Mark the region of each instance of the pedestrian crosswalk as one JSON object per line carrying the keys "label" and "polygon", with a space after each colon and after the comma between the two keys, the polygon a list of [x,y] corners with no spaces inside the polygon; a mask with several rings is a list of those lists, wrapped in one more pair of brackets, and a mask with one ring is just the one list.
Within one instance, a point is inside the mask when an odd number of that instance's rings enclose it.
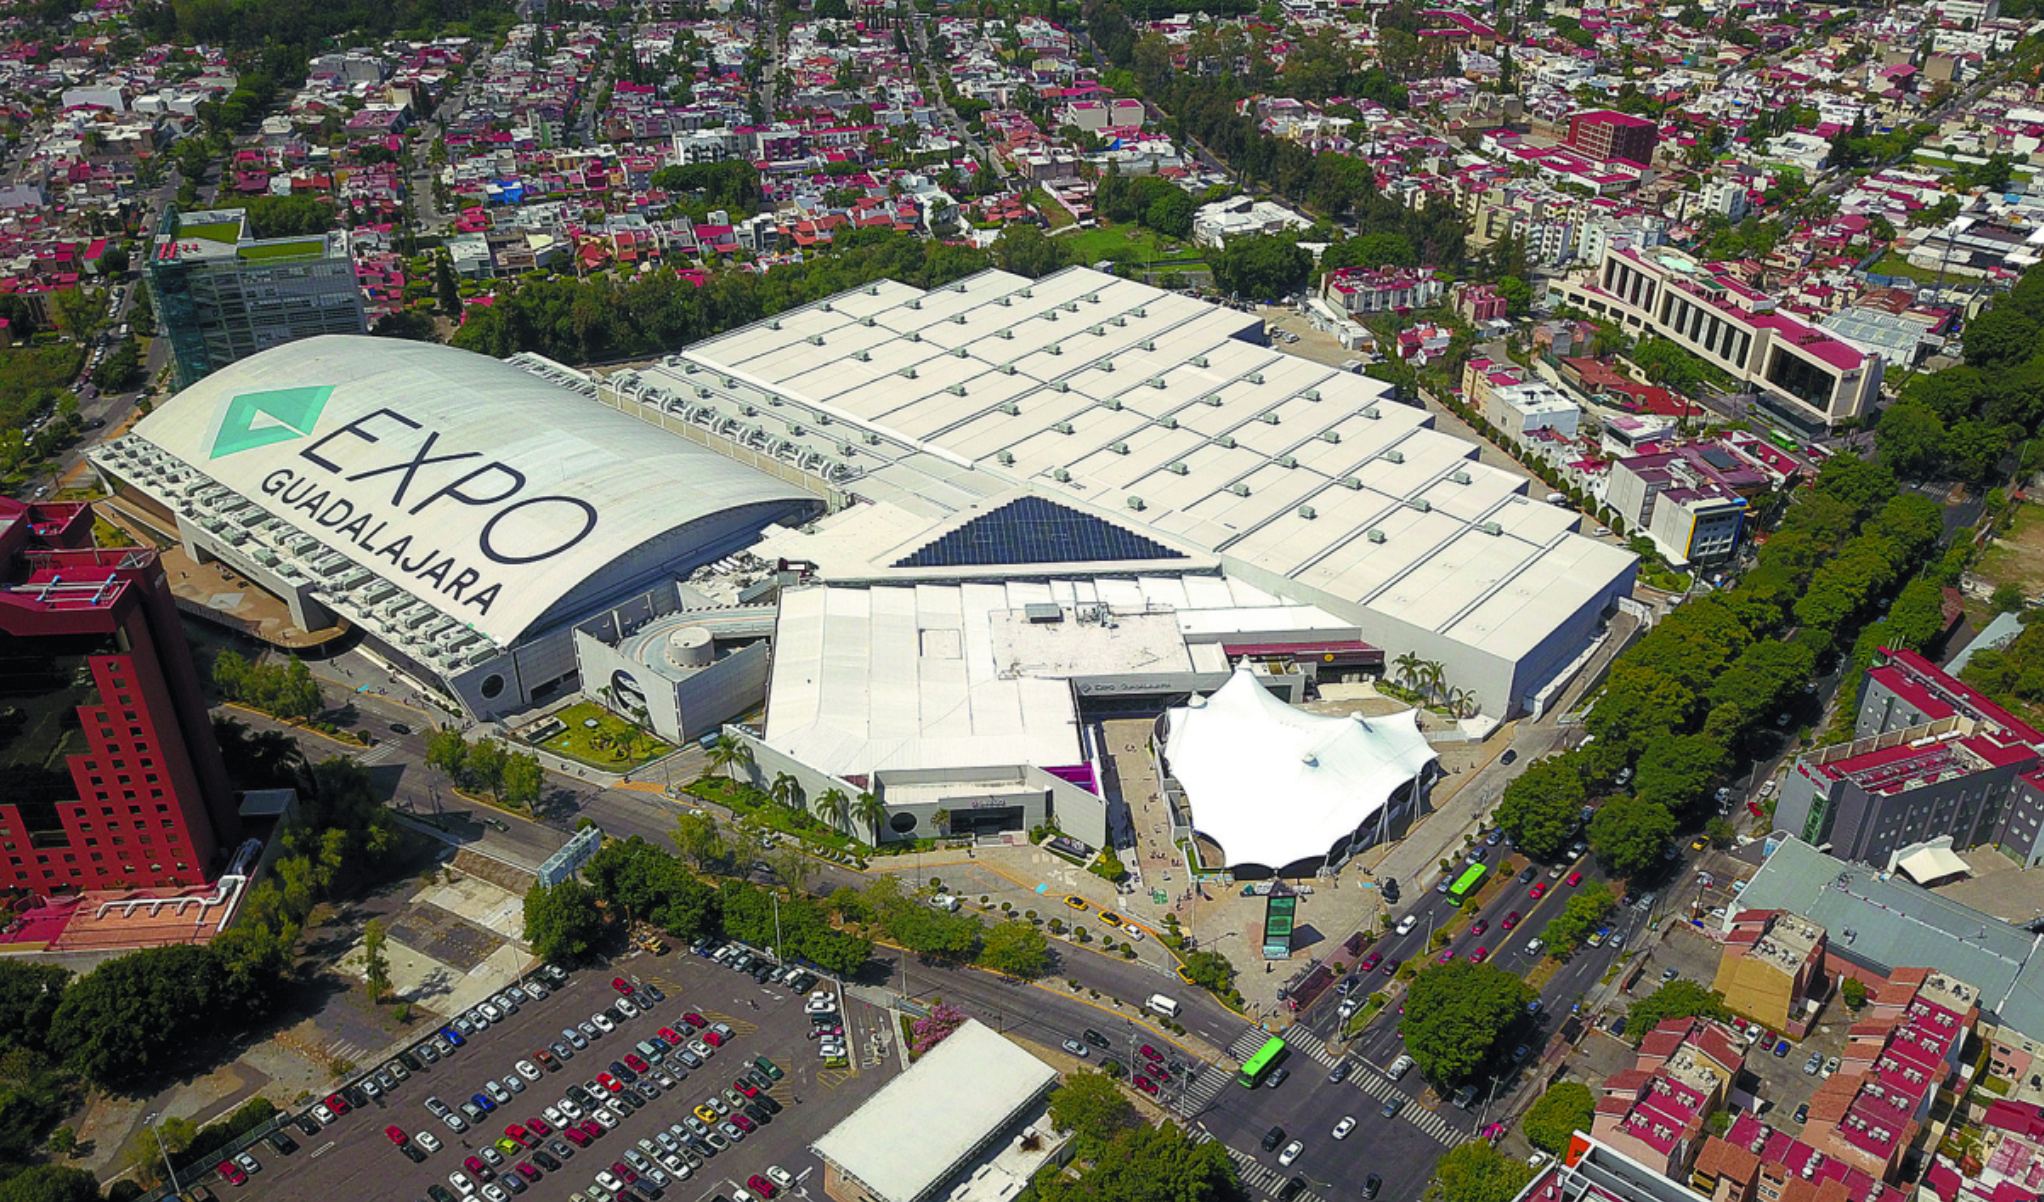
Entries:
{"label": "pedestrian crosswalk", "polygon": [[[1248,1188],[1276,1197],[1288,1179],[1284,1172],[1260,1161],[1254,1156],[1223,1144],[1223,1148],[1236,1164],[1239,1178]],[[1204,1143],[1213,1141],[1217,1138],[1203,1128],[1194,1128],[1190,1136],[1197,1142]],[[1294,1202],[1323,1202],[1320,1196],[1309,1189],[1298,1194]]]}
{"label": "pedestrian crosswalk", "polygon": [[[1418,1104],[1366,1062],[1354,1061],[1345,1082],[1381,1103],[1397,1098],[1404,1102],[1398,1117],[1450,1149],[1472,1138],[1432,1110]],[[1181,1114],[1189,1118],[1199,1113],[1217,1097],[1233,1077],[1216,1065],[1191,1082],[1174,1103]],[[1327,1048],[1323,1040],[1303,1028],[1293,1028],[1282,1036],[1292,1053],[1302,1055],[1330,1068],[1343,1059]],[[1271,1035],[1261,1028],[1250,1027],[1228,1047],[1229,1055],[1239,1061],[1251,1056]]]}
{"label": "pedestrian crosswalk", "polygon": [[402,754],[403,750],[402,744],[395,741],[384,741],[356,756],[355,761],[358,765],[372,766],[388,762]]}

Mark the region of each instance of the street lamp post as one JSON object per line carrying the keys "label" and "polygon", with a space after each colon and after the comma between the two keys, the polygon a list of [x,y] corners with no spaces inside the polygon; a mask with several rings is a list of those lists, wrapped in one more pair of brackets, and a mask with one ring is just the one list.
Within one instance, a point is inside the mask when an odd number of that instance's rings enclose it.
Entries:
{"label": "street lamp post", "polygon": [[145,1116],[144,1121],[154,1135],[171,1181],[173,1193],[182,1192],[176,1177],[174,1165],[162,1140],[158,1126],[159,1115],[152,1112]]}

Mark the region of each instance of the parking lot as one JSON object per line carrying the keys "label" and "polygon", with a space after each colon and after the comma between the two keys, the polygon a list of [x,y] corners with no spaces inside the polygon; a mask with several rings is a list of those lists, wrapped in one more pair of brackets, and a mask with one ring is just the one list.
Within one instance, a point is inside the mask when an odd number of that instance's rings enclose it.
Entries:
{"label": "parking lot", "polygon": [[[662,1190],[655,1175],[635,1171],[646,1197],[685,1202],[718,1197],[743,1202],[768,1191],[745,1188],[755,1175],[783,1180],[769,1195],[781,1200],[820,1197],[820,1165],[807,1146],[892,1076],[895,1068],[885,1013],[838,996],[833,982],[818,983],[838,1008],[849,1056],[831,1068],[819,1056],[804,998],[785,987],[761,984],[682,949],[656,958],[639,954],[612,965],[576,972],[547,996],[470,1035],[451,1057],[423,1066],[385,1095],[356,1094],[348,1111],[322,1127],[314,1117],[285,1131],[299,1146],[287,1155],[265,1142],[250,1150],[261,1166],[241,1186],[210,1172],[206,1182],[220,1196],[274,1199],[393,1198],[492,1202],[504,1198],[643,1202],[596,1185],[599,1171],[621,1178],[617,1165],[633,1168],[628,1151],[670,1178]],[[637,1109],[613,1100],[614,1119],[582,1148],[565,1142],[560,1125],[541,1117],[550,1106],[566,1119],[561,1103],[577,1085],[597,1102],[618,1097],[605,1080],[624,1061],[635,1094],[651,1080],[655,1094]],[[699,1069],[688,1070],[671,1051],[651,1074],[637,1074],[625,1057],[666,1027],[690,1041],[720,1026],[731,1033]],[[505,1101],[458,1133],[427,1108],[431,1096],[457,1111],[493,1082]],[[729,1146],[721,1150],[699,1136],[687,1142],[694,1159],[657,1140],[650,1151],[639,1144],[692,1122],[719,1133]],[[744,1081],[780,1108],[746,1096],[738,1083],[764,1054],[784,1075]],[[747,1112],[732,1105],[727,1089],[752,1105],[754,1130],[733,1141],[721,1128]],[[637,1016],[623,1016],[612,978],[621,976],[646,1005]],[[533,1146],[500,1150],[494,1145],[513,1123],[522,1128]],[[580,1028],[601,1013],[615,1029],[592,1040]],[[713,1099],[728,1112],[705,1124],[694,1113]],[[465,1163],[488,1147],[501,1159],[479,1171]],[[419,1152],[416,1164],[386,1130],[393,1127]],[[682,1017],[690,1011],[710,1026],[694,1031]],[[563,1029],[574,1029],[587,1046],[575,1050]],[[597,1107],[578,1105],[585,1123],[595,1121]],[[558,1042],[574,1053],[565,1062],[552,1051]],[[672,1090],[658,1085],[661,1071],[676,1081]]]}

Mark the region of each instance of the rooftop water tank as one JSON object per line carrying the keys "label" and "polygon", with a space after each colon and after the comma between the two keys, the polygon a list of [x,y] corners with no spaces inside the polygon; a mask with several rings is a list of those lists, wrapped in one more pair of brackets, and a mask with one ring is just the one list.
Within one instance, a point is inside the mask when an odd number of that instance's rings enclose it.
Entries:
{"label": "rooftop water tank", "polygon": [[677,629],[668,636],[665,656],[670,665],[678,669],[697,669],[709,666],[714,660],[713,638],[709,630],[698,625]]}

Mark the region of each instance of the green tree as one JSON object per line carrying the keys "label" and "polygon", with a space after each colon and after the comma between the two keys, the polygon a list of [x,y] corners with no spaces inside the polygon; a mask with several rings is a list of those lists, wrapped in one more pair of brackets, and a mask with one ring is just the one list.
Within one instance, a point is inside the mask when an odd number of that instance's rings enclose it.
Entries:
{"label": "green tree", "polygon": [[470,786],[484,791],[501,804],[505,798],[505,773],[510,759],[503,745],[493,739],[485,737],[469,745],[465,762],[465,773]]}
{"label": "green tree", "polygon": [[1061,1173],[1043,1175],[1033,1183],[1042,1202],[1245,1202],[1246,1197],[1232,1161],[1219,1141],[1195,1142],[1175,1123],[1158,1126],[1138,1125],[1115,1136],[1106,1147],[1077,1177]]}
{"label": "green tree", "polygon": [[2038,349],[2040,325],[2028,315],[2012,307],[1997,306],[1967,322],[1963,334],[1965,362],[1967,366],[1988,370],[2000,367],[2010,367],[2030,358]]}
{"label": "green tree", "polygon": [[536,755],[522,752],[512,752],[505,757],[502,773],[502,800],[510,804],[532,807],[542,795],[544,783],[544,771]]}
{"label": "green tree", "polygon": [[2013,582],[2005,582],[1996,586],[1991,596],[1990,603],[1996,612],[2001,613],[2017,612],[2023,609],[2026,603],[2026,598],[2020,585]]}
{"label": "green tree", "polygon": [[1707,800],[1713,783],[1724,769],[1728,758],[1724,747],[1706,734],[1669,736],[1655,740],[1640,757],[1633,786],[1637,799],[1660,805],[1671,811],[1689,809]]}
{"label": "green tree", "polygon": [[1522,1122],[1522,1132],[1534,1147],[1558,1157],[1565,1153],[1572,1135],[1578,1131],[1588,1132],[1595,1110],[1595,1100],[1587,1086],[1574,1081],[1563,1081],[1550,1086],[1528,1110]]}
{"label": "green tree", "polygon": [[1115,1137],[1137,1125],[1140,1121],[1134,1107],[1115,1080],[1103,1072],[1082,1071],[1066,1076],[1060,1086],[1050,1094],[1048,1105],[1049,1117],[1057,1129],[1072,1133],[1077,1157],[1090,1160],[1099,1155]]}
{"label": "green tree", "polygon": [[1299,290],[1305,283],[1312,269],[1312,256],[1290,239],[1269,235],[1250,235],[1231,240],[1221,250],[1209,253],[1207,260],[1217,287],[1223,291],[1245,299],[1275,300]]}
{"label": "green tree", "polygon": [[1676,822],[1665,806],[1656,802],[1620,795],[1607,800],[1591,820],[1588,833],[1590,846],[1617,876],[1634,876],[1657,864],[1668,848],[1676,830]]}
{"label": "green tree", "polygon": [[1028,921],[1016,919],[995,924],[984,933],[978,962],[985,968],[1025,979],[1041,977],[1050,970],[1052,959],[1047,939],[1044,934]]}
{"label": "green tree", "polygon": [[1665,1020],[1699,1017],[1727,1022],[1732,1016],[1721,995],[1685,978],[1678,978],[1662,985],[1651,994],[1632,1003],[1628,1011],[1627,1032],[1636,1040],[1643,1037]]}
{"label": "green tree", "polygon": [[463,778],[467,765],[468,744],[459,731],[451,729],[443,729],[435,732],[429,737],[426,754],[426,761],[429,766],[437,768],[458,782]]}
{"label": "green tree", "polygon": [[1211,950],[1194,952],[1184,958],[1185,972],[1200,986],[1218,994],[1227,994],[1233,987],[1236,971],[1232,964],[1224,954]]}
{"label": "green tree", "polygon": [[1899,475],[1914,478],[1926,477],[1936,472],[1942,462],[1945,428],[1943,419],[1928,406],[1907,400],[1903,400],[1886,408],[1880,416],[1876,430],[1877,445],[1882,461]]}
{"label": "green tree", "polygon": [[527,892],[523,905],[525,938],[542,960],[574,962],[590,951],[602,938],[604,919],[595,891],[572,876],[549,888],[536,883]]}
{"label": "green tree", "polygon": [[672,838],[681,855],[700,869],[724,858],[727,850],[714,818],[705,812],[684,812],[677,816],[677,828]]}
{"label": "green tree", "polygon": [[1535,991],[1521,979],[1493,965],[1458,960],[1421,971],[1410,985],[1398,1031],[1406,1047],[1425,1076],[1442,1088],[1473,1075],[1492,1055],[1496,1045],[1525,1013],[1526,1004],[1534,999]]}
{"label": "green tree", "polygon": [[40,1051],[45,1048],[52,1018],[72,974],[62,967],[15,960],[0,960],[0,1051],[24,1048]]}
{"label": "green tree", "polygon": [[102,1202],[96,1176],[84,1170],[62,1166],[35,1165],[0,1183],[0,1202]]}
{"label": "green tree", "polygon": [[380,1000],[390,989],[389,963],[384,950],[387,939],[387,930],[380,919],[370,919],[365,926],[363,940],[365,981],[372,1001]]}
{"label": "green tree", "polygon": [[1426,1202],[1511,1202],[1532,1179],[1534,1171],[1531,1166],[1507,1156],[1485,1141],[1470,1141],[1454,1148],[1437,1160],[1435,1177],[1425,1193]]}
{"label": "green tree", "polygon": [[1566,846],[1579,819],[1579,812],[1589,796],[1581,778],[1567,757],[1552,757],[1533,762],[1522,774],[1507,785],[1494,817],[1499,827],[1511,835],[1517,845],[1529,855],[1539,859],[1552,858]]}
{"label": "green tree", "polygon": [[444,253],[435,253],[434,258],[434,281],[436,297],[442,313],[450,317],[459,318],[462,308],[462,303],[457,282],[448,256]]}
{"label": "green tree", "polygon": [[1548,953],[1563,961],[1569,959],[1589,935],[1599,928],[1605,918],[1615,907],[1616,901],[1608,887],[1591,884],[1569,898],[1561,914],[1550,920],[1541,936],[1548,946]]}
{"label": "green tree", "polygon": [[1849,1009],[1856,1012],[1865,1006],[1868,996],[1864,983],[1857,978],[1848,976],[1841,981],[1840,992],[1841,999]]}

